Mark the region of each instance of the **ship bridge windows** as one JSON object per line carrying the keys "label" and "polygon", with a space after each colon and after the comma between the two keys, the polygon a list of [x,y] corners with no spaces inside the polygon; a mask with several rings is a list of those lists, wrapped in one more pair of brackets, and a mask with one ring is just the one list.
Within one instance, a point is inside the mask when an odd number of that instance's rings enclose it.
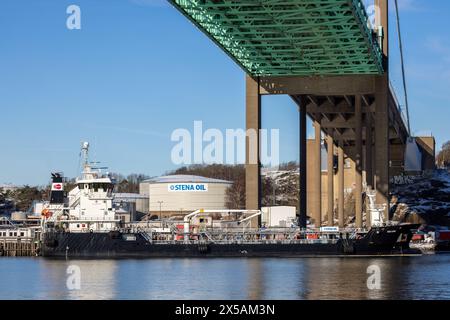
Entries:
{"label": "ship bridge windows", "polygon": [[98,190],[108,191],[112,191],[113,189],[113,185],[109,183],[88,183],[84,184],[80,184],[78,185],[79,189],[86,189],[93,190],[96,192],[100,191]]}
{"label": "ship bridge windows", "polygon": [[90,183],[89,185],[89,189],[94,191],[95,192],[104,191],[102,192],[107,192],[112,191],[112,184],[108,183]]}

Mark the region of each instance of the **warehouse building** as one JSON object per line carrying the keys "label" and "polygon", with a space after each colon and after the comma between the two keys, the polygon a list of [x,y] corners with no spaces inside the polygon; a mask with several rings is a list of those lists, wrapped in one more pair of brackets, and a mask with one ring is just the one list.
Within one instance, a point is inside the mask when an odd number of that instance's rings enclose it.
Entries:
{"label": "warehouse building", "polygon": [[168,175],[143,181],[140,185],[140,194],[144,196],[148,197],[148,213],[151,218],[165,218],[173,216],[182,215],[192,212],[198,209],[226,209],[226,196],[227,190],[233,183],[228,181],[191,175]]}
{"label": "warehouse building", "polygon": [[115,217],[123,222],[127,223],[138,220],[144,215],[147,214],[148,202],[148,197],[140,194],[132,193],[115,193],[114,196],[113,205],[115,209]]}

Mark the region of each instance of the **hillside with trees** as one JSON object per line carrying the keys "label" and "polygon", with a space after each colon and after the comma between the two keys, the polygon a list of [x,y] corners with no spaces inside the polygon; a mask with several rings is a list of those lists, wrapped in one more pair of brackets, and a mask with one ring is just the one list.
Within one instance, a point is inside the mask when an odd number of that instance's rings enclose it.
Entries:
{"label": "hillside with trees", "polygon": [[17,189],[13,191],[0,189],[0,208],[1,214],[7,214],[13,211],[28,211],[34,201],[39,201],[47,198],[48,192],[49,189],[40,187],[26,185]]}
{"label": "hillside with trees", "polygon": [[113,174],[111,175],[115,178],[116,182],[115,192],[120,193],[139,193],[139,185],[141,182],[150,178],[150,176],[143,174],[131,174],[127,176],[124,176],[120,174]]}
{"label": "hillside with trees", "polygon": [[450,141],[447,141],[447,142],[443,144],[441,151],[438,153],[437,157],[437,161],[438,167],[443,168],[450,168]]}

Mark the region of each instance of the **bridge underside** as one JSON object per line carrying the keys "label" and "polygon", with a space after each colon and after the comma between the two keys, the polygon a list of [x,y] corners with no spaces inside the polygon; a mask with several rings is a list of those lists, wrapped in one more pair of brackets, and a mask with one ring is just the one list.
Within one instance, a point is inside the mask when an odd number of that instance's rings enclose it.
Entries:
{"label": "bridge underside", "polygon": [[[306,172],[308,177],[302,184],[307,185],[308,215],[317,225],[320,218],[321,223],[327,220],[334,224],[335,210],[339,212],[339,224],[343,226],[344,172],[344,159],[348,157],[354,164],[353,173],[345,178],[352,181],[357,194],[363,193],[363,185],[377,190],[380,198],[379,203],[388,205],[389,185],[390,174],[395,174],[396,170],[403,171],[403,149],[409,135],[401,115],[395,95],[388,85],[386,75],[348,75],[344,76],[312,77],[271,77],[247,78],[247,95],[251,96],[257,91],[259,95],[288,94],[299,107],[300,117],[309,116],[319,134],[308,146],[308,152],[300,152],[300,160],[305,166],[300,172]],[[334,167],[336,157],[342,152],[342,157],[338,165],[337,175],[332,169],[328,178],[329,201],[326,211],[322,207],[322,170],[318,164],[321,160],[321,132],[325,138],[329,157],[329,166]],[[354,212],[360,212],[355,221],[357,226],[363,226],[362,208],[362,198],[356,197],[355,202],[357,208]],[[247,108],[251,110],[260,110],[260,99],[247,99]],[[257,167],[248,166],[248,179],[257,175]],[[306,132],[300,140],[300,150],[306,142]],[[251,195],[256,189],[252,183],[246,191]],[[334,205],[335,197],[341,199],[338,205]],[[250,196],[249,202],[256,201],[256,196]],[[249,208],[260,203],[248,203]],[[247,121],[248,128],[256,125]],[[258,118],[250,113],[246,115],[251,118]],[[254,84],[253,92],[249,82]],[[302,153],[307,153],[308,161]],[[342,184],[336,182],[340,178]],[[336,183],[338,187],[334,193]]]}
{"label": "bridge underside", "polygon": [[[247,73],[246,120],[247,129],[261,129],[261,96],[267,94],[285,94],[290,96],[299,106],[300,140],[300,185],[299,222],[305,227],[307,214],[319,226],[324,219],[320,202],[321,192],[320,143],[321,131],[327,138],[328,164],[333,167],[334,155],[338,155],[338,208],[339,225],[343,227],[344,187],[344,157],[350,157],[354,162],[356,227],[362,227],[362,195],[364,182],[377,190],[377,203],[389,206],[389,173],[393,146],[404,144],[408,136],[393,90],[389,87],[389,77],[386,71],[388,51],[387,0],[375,0],[380,14],[380,23],[385,31],[382,49],[370,27],[362,0],[169,0],[173,5],[236,62]],[[247,144],[246,187],[246,209],[258,209],[261,205],[260,163],[250,163],[249,159],[259,158],[259,150],[250,151]],[[326,214],[329,225],[334,224],[334,192],[334,170],[328,170],[328,208]],[[316,130],[315,146],[307,151],[306,120],[307,115],[313,120]],[[307,211],[307,197],[312,198],[315,205]],[[307,153],[313,156],[312,165],[307,165]],[[307,175],[312,177],[311,187],[307,183]],[[363,176],[365,170],[365,182]]]}
{"label": "bridge underside", "polygon": [[262,1],[242,0],[170,0],[170,2],[217,44],[249,74],[253,76],[296,76],[358,74],[379,74],[383,72],[381,52],[367,25],[367,16],[361,0],[266,0]]}

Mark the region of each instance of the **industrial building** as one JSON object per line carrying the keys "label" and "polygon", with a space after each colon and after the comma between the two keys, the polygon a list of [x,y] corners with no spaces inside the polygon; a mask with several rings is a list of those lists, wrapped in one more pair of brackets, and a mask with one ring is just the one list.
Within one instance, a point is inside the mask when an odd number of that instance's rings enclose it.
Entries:
{"label": "industrial building", "polygon": [[142,215],[147,213],[146,211],[142,211],[144,208],[148,208],[148,198],[144,195],[132,193],[115,193],[114,196],[113,205],[115,209],[115,214],[116,218],[126,223],[133,221],[139,220]]}
{"label": "industrial building", "polygon": [[261,207],[262,215],[261,220],[262,226],[267,227],[280,227],[287,228],[291,227],[295,225],[296,217],[296,207],[288,206],[276,206],[271,207]]}
{"label": "industrial building", "polygon": [[232,182],[223,180],[191,175],[169,175],[150,179],[141,182],[140,187],[140,194],[145,197],[148,197],[148,213],[151,218],[165,218],[177,215],[183,215],[199,209],[226,209],[226,196],[227,190],[232,184]]}

